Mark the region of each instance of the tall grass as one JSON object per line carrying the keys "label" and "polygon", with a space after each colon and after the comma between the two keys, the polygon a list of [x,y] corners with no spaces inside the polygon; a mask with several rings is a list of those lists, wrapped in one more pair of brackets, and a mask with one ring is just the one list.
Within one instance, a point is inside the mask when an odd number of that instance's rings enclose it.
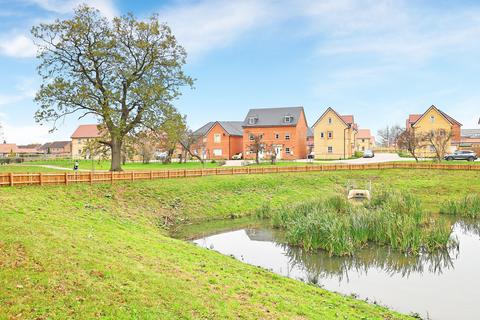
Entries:
{"label": "tall grass", "polygon": [[442,220],[429,219],[422,209],[419,201],[412,195],[389,191],[384,191],[378,193],[371,201],[364,204],[353,204],[349,202],[342,196],[336,196],[323,200],[314,200],[301,204],[276,210],[269,210],[262,208],[261,216],[270,218],[273,227],[284,229],[286,233],[286,240],[291,244],[300,246],[308,250],[325,249],[330,255],[350,255],[358,248],[364,247],[370,242],[391,247],[396,250],[415,255],[423,251],[430,252],[437,249],[448,247],[450,241],[451,225]]}
{"label": "tall grass", "polygon": [[449,200],[444,203],[443,204],[440,209],[440,213],[444,214],[448,214],[462,217],[475,218],[480,217],[480,196],[476,194],[471,194],[473,195],[468,195],[463,198],[459,200]]}

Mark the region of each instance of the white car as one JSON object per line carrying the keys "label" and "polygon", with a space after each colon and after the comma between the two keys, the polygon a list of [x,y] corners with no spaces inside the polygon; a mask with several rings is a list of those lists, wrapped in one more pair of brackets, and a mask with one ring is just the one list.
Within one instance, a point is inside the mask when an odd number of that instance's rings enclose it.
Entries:
{"label": "white car", "polygon": [[232,160],[241,160],[243,158],[243,154],[241,153],[237,153],[239,154],[236,154],[232,156]]}

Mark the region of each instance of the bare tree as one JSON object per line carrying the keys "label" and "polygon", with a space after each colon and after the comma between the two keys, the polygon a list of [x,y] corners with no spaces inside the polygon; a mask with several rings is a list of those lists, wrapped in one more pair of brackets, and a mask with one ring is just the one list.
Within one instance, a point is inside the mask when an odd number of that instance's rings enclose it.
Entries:
{"label": "bare tree", "polygon": [[192,130],[188,129],[187,128],[184,132],[182,137],[179,142],[182,148],[185,155],[184,159],[186,159],[186,155],[188,154],[192,157],[198,159],[202,164],[204,163],[204,159],[196,152],[193,150],[203,150],[205,146],[204,142],[203,141],[203,137],[194,134]]}
{"label": "bare tree", "polygon": [[270,155],[271,165],[276,164],[277,160],[278,154],[277,144],[271,143],[273,144],[265,144],[265,146],[264,148],[266,153]]}
{"label": "bare tree", "polygon": [[440,129],[436,129],[431,131],[424,136],[424,140],[434,149],[435,153],[435,157],[438,162],[441,162],[448,151],[453,134],[451,130]]}
{"label": "bare tree", "polygon": [[389,148],[393,146],[396,146],[396,141],[399,136],[403,131],[401,127],[397,125],[393,125],[395,126],[388,126],[382,129],[378,130],[377,134],[379,138],[379,142],[382,147]]}
{"label": "bare tree", "polygon": [[265,151],[265,145],[263,142],[263,135],[259,134],[257,135],[253,134],[249,134],[249,143],[248,147],[250,151],[251,152],[255,154],[255,160],[258,165],[260,163],[259,154]]}
{"label": "bare tree", "polygon": [[417,153],[418,149],[422,148],[424,139],[422,135],[416,133],[414,127],[404,131],[398,136],[396,141],[396,145],[401,149],[407,150],[415,159],[418,163],[418,157]]}

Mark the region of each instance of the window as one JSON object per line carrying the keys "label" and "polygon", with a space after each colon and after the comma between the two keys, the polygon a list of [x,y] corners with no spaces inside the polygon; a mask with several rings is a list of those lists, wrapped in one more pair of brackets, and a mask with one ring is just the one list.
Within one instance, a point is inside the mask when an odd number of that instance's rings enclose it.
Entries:
{"label": "window", "polygon": [[221,134],[214,134],[214,143],[220,143],[221,141]]}
{"label": "window", "polygon": [[433,116],[430,116],[430,122],[433,123],[435,122],[435,116],[431,115]]}
{"label": "window", "polygon": [[257,122],[257,118],[255,117],[249,117],[248,122],[250,125],[255,124]]}
{"label": "window", "polygon": [[360,140],[362,141],[363,144],[365,141],[365,139]]}
{"label": "window", "polygon": [[253,134],[249,134],[249,140],[252,141],[254,140],[254,135]]}
{"label": "window", "polygon": [[290,154],[291,152],[290,148],[288,146],[287,148],[286,146],[285,151],[286,154]]}
{"label": "window", "polygon": [[328,146],[327,148],[327,152],[329,153],[333,153],[333,147],[332,146]]}
{"label": "window", "polygon": [[332,118],[328,118],[328,124],[332,124]]}
{"label": "window", "polygon": [[264,136],[263,134],[259,134],[259,136],[258,136],[260,140],[262,140]]}
{"label": "window", "polygon": [[279,134],[277,133],[274,134],[275,139],[279,139]]}
{"label": "window", "polygon": [[213,149],[213,152],[214,156],[222,156],[222,149]]}
{"label": "window", "polygon": [[320,134],[320,138],[322,138],[323,140],[324,136],[324,132],[321,132]]}
{"label": "window", "polygon": [[331,131],[330,130],[327,134],[328,139],[332,139],[333,137],[333,132]]}
{"label": "window", "polygon": [[288,115],[284,117],[284,122],[287,123],[291,123],[293,121],[293,117],[289,115]]}
{"label": "window", "polygon": [[285,135],[285,140],[290,140],[290,135],[291,134],[287,133]]}
{"label": "window", "polygon": [[363,145],[362,147],[362,151],[365,151],[365,147]]}

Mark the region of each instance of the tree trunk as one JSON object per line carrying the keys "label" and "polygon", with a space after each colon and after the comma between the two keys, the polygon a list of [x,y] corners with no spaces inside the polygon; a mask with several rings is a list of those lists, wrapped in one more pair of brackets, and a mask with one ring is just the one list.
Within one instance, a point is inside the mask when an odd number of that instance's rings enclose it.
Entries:
{"label": "tree trunk", "polygon": [[120,138],[112,138],[111,147],[111,166],[110,171],[122,171],[121,162],[122,164],[122,139]]}
{"label": "tree trunk", "polygon": [[255,161],[256,159],[256,164],[259,164],[259,153],[257,150],[256,154],[256,158]]}

